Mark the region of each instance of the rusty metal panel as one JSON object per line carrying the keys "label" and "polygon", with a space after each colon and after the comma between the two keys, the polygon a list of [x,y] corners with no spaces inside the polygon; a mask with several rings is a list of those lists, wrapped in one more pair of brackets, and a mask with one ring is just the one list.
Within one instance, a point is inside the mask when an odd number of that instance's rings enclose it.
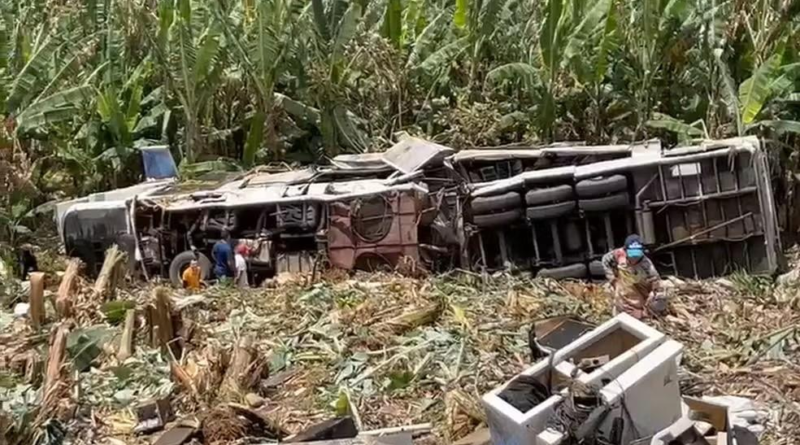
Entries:
{"label": "rusty metal panel", "polygon": [[[328,253],[329,260],[332,266],[348,270],[358,267],[365,268],[369,265],[381,264],[394,269],[405,258],[416,263],[420,262],[417,229],[420,213],[417,197],[410,193],[391,192],[353,200],[347,203],[337,202],[329,205],[329,225],[327,233]],[[380,201],[384,201],[385,207],[380,208]]]}

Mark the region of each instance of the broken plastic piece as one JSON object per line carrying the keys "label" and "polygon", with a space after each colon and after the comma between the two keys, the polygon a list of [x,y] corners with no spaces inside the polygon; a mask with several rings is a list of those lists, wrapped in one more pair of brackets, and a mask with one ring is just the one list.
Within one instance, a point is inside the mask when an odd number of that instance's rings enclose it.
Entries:
{"label": "broken plastic piece", "polygon": [[359,434],[352,417],[339,417],[316,424],[290,438],[285,441],[287,443],[292,443],[352,438]]}
{"label": "broken plastic piece", "polygon": [[139,434],[146,434],[163,429],[167,422],[173,420],[173,415],[169,399],[164,398],[160,399],[152,399],[139,404],[136,408],[138,422],[134,429],[134,433]]}
{"label": "broken plastic piece", "polygon": [[582,358],[578,364],[579,369],[585,372],[591,372],[596,369],[606,364],[610,361],[609,355],[604,355],[600,356],[587,358]]}
{"label": "broken plastic piece", "polygon": [[154,445],[181,445],[185,443],[194,435],[196,430],[193,428],[182,426],[178,426],[167,431],[161,435]]}

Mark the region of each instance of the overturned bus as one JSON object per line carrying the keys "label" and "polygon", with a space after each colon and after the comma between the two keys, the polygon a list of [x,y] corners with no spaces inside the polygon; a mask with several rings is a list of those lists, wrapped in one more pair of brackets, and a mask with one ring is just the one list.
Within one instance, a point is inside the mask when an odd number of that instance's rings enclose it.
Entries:
{"label": "overturned bus", "polygon": [[[256,280],[284,272],[301,272],[328,267],[369,270],[402,268],[438,271],[459,267],[478,271],[531,270],[540,276],[556,278],[585,278],[603,275],[599,258],[633,232],[640,234],[661,273],[700,278],[722,275],[739,270],[769,274],[783,266],[783,255],[766,157],[757,138],[738,138],[667,150],[655,140],[631,145],[589,146],[563,144],[527,149],[456,150],[416,138],[406,138],[384,153],[337,156],[329,166],[277,172],[258,169],[235,177],[181,182],[164,167],[145,184],[89,197],[59,206],[59,227],[68,252],[83,259],[92,271],[98,269],[105,248],[115,242],[130,251],[131,265],[145,276],[169,277],[175,284],[192,258],[197,257],[205,274],[211,274],[210,249],[226,228],[235,239],[251,244],[250,270]],[[158,160],[170,164],[160,148]]]}

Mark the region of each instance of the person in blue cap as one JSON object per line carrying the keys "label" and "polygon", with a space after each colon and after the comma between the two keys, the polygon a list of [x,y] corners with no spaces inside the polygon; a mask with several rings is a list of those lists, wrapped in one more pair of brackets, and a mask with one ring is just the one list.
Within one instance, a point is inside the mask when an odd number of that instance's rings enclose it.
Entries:
{"label": "person in blue cap", "polygon": [[638,319],[644,318],[652,307],[653,299],[660,299],[660,277],[653,263],[645,254],[644,246],[639,236],[634,234],[626,238],[624,247],[613,250],[604,255],[602,262],[606,276],[614,292],[615,299],[614,304],[616,313],[625,312]]}

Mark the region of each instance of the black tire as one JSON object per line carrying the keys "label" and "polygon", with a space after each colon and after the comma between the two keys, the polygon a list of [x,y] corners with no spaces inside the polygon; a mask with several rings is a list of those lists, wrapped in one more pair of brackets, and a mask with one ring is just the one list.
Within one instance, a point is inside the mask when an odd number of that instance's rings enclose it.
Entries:
{"label": "black tire", "polygon": [[527,208],[526,213],[527,218],[532,221],[539,221],[557,218],[568,214],[575,210],[576,204],[574,200],[560,203],[540,206],[530,207]]}
{"label": "black tire", "polygon": [[510,192],[505,194],[493,196],[479,197],[472,200],[471,207],[473,214],[486,214],[495,211],[513,209],[521,206],[521,197],[519,193],[515,192]]}
{"label": "black tire", "polygon": [[525,196],[526,204],[529,206],[534,206],[542,204],[564,201],[569,200],[573,197],[573,188],[569,185],[563,185],[550,188],[540,189],[534,189],[527,192]]}
{"label": "black tire", "polygon": [[169,272],[170,279],[173,285],[177,287],[183,287],[182,278],[183,272],[189,265],[196,255],[201,271],[203,280],[207,280],[210,278],[213,266],[208,257],[202,253],[190,251],[185,251],[175,256],[170,265]]}
{"label": "black tire", "polygon": [[577,263],[561,267],[540,269],[537,274],[537,278],[567,279],[570,278],[585,278],[587,275],[587,266],[582,263]]}
{"label": "black tire", "polygon": [[602,261],[596,260],[589,263],[589,272],[592,277],[597,278],[605,278],[605,269],[603,266]]}
{"label": "black tire", "polygon": [[579,203],[581,210],[588,212],[599,212],[613,210],[626,207],[629,205],[629,195],[627,192],[624,192],[604,197],[587,199],[581,199]]}
{"label": "black tire", "polygon": [[477,227],[484,228],[488,228],[501,226],[509,224],[521,218],[522,214],[522,209],[514,209],[507,211],[493,214],[477,215],[473,215],[473,222]]}
{"label": "black tire", "polygon": [[622,175],[614,175],[612,176],[588,179],[581,181],[576,184],[576,193],[581,198],[591,198],[598,197],[625,190],[627,189],[627,178]]}

